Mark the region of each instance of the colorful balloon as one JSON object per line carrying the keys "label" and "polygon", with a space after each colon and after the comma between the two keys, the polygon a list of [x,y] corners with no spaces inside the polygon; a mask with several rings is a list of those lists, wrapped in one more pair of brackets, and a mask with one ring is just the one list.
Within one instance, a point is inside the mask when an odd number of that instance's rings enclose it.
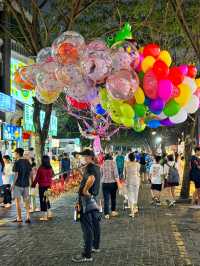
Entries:
{"label": "colorful balloon", "polygon": [[112,59],[112,66],[114,70],[114,71],[118,71],[124,69],[131,70],[132,56],[127,53],[123,51],[118,51],[114,53],[113,52]]}
{"label": "colorful balloon", "polygon": [[181,108],[179,112],[175,115],[170,117],[170,121],[173,123],[177,124],[182,123],[185,121],[186,121],[187,117],[187,113],[185,109],[183,108]]}
{"label": "colorful balloon", "polygon": [[197,86],[195,80],[191,78],[186,76],[185,78],[184,76],[183,84],[187,84],[190,88],[192,92],[192,94],[195,93],[195,92],[197,88]]}
{"label": "colorful balloon", "polygon": [[174,126],[172,125],[176,124],[171,121],[169,120],[171,119],[167,118],[165,119],[164,119],[160,121],[161,125],[166,126]]}
{"label": "colorful balloon", "polygon": [[81,102],[79,102],[75,99],[69,96],[66,96],[66,99],[69,104],[78,110],[85,110],[89,109],[90,105],[89,103]]}
{"label": "colorful balloon", "polygon": [[191,91],[190,87],[186,84],[183,83],[178,86],[178,87],[180,90],[180,95],[178,97],[174,98],[177,103],[181,106],[183,107],[184,106],[188,104],[186,103],[188,103],[190,99],[192,94]]}
{"label": "colorful balloon", "polygon": [[159,55],[158,59],[162,60],[169,68],[170,64],[171,66],[172,60],[171,56],[169,52],[165,50],[162,50]]}
{"label": "colorful balloon", "polygon": [[171,80],[173,84],[177,86],[178,84],[179,86],[180,82],[181,84],[184,78],[184,76],[179,68],[180,67],[172,67],[169,72],[169,77],[168,75],[169,80]]}
{"label": "colorful balloon", "polygon": [[158,98],[158,92],[157,87],[158,89],[158,81],[153,71],[154,70],[150,70],[146,73],[145,73],[143,81],[143,87],[146,97],[147,95],[150,99],[154,99]]}
{"label": "colorful balloon", "polygon": [[192,78],[195,78],[197,74],[197,68],[193,65],[188,65],[188,71],[187,75]]}
{"label": "colorful balloon", "polygon": [[141,87],[137,87],[139,88],[135,91],[134,96],[137,104],[143,104],[145,99],[145,96],[143,90],[142,91]]}
{"label": "colorful balloon", "polygon": [[169,67],[161,60],[157,60],[154,64],[153,66],[153,70],[157,78],[157,79],[161,80],[159,79],[166,79],[169,73]]}
{"label": "colorful balloon", "polygon": [[146,111],[147,110],[145,105],[143,104],[135,104],[134,107],[135,114],[139,117],[143,117],[145,115]]}
{"label": "colorful balloon", "polygon": [[192,114],[194,113],[198,110],[199,106],[199,99],[196,95],[192,95],[192,96],[187,105],[185,106],[184,107],[184,108],[188,113]]}
{"label": "colorful balloon", "polygon": [[96,113],[100,115],[105,115],[106,111],[106,110],[103,109],[101,105],[102,104],[98,104],[97,106],[96,104]]}
{"label": "colorful balloon", "polygon": [[169,101],[165,106],[163,110],[163,113],[168,117],[174,116],[175,115],[179,112],[180,108],[180,106],[176,101],[172,99],[172,100]]}
{"label": "colorful balloon", "polygon": [[186,65],[180,65],[179,68],[182,74],[185,76],[188,74],[188,66]]}
{"label": "colorful balloon", "polygon": [[150,111],[154,113],[154,112],[157,113],[157,112],[160,113],[163,109],[165,104],[163,100],[160,98],[158,98],[154,100],[151,100],[149,107]]}
{"label": "colorful balloon", "polygon": [[145,57],[141,64],[141,68],[144,73],[145,73],[152,68],[155,62],[156,61],[154,57],[150,56],[146,56],[148,57]]}
{"label": "colorful balloon", "polygon": [[160,52],[160,48],[157,44],[151,43],[145,46],[144,47],[143,53],[145,57],[150,56],[157,58],[159,56]]}
{"label": "colorful balloon", "polygon": [[160,80],[158,83],[158,93],[159,97],[165,101],[168,101],[172,95],[173,87],[173,86],[170,80]]}
{"label": "colorful balloon", "polygon": [[132,107],[128,104],[127,103],[123,103],[120,107],[121,112],[124,117],[130,118],[130,119],[134,117],[134,111]]}
{"label": "colorful balloon", "polygon": [[161,126],[159,125],[161,125],[159,120],[150,120],[147,124],[147,126],[153,129],[155,129],[159,127]]}
{"label": "colorful balloon", "polygon": [[52,51],[51,47],[48,47],[41,49],[37,55],[36,60],[36,62],[37,64],[46,63],[52,60],[53,59],[52,55]]}
{"label": "colorful balloon", "polygon": [[121,123],[125,126],[129,128],[133,126],[133,119],[132,119],[125,117],[124,117],[119,118],[121,119]]}

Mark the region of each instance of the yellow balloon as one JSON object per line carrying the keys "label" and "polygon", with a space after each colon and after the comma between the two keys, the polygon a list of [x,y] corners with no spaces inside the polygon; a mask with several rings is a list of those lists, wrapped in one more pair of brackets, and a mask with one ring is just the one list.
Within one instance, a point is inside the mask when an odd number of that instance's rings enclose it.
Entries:
{"label": "yellow balloon", "polygon": [[190,87],[186,84],[182,83],[177,87],[180,89],[180,94],[179,96],[175,98],[175,101],[181,105],[182,107],[186,105],[187,105],[187,104],[191,98],[192,94]]}
{"label": "yellow balloon", "polygon": [[139,86],[134,95],[136,100],[136,103],[139,104],[143,104],[145,100],[145,96],[143,91]]}
{"label": "yellow balloon", "polygon": [[161,60],[168,66],[170,66],[172,62],[172,60],[171,56],[169,52],[165,50],[163,50],[160,52],[159,59]]}
{"label": "yellow balloon", "polygon": [[198,89],[200,86],[200,78],[199,78],[195,80],[197,87]]}
{"label": "yellow balloon", "polygon": [[147,58],[146,56],[142,62],[141,67],[143,72],[145,73],[150,69],[152,68],[155,62],[156,61],[154,57],[150,56],[147,56]]}
{"label": "yellow balloon", "polygon": [[113,121],[118,124],[121,124],[121,120],[120,117],[112,113],[110,114]]}
{"label": "yellow balloon", "polygon": [[132,121],[134,120],[126,117],[121,117],[121,123],[125,126],[129,128],[133,126],[134,122]]}
{"label": "yellow balloon", "polygon": [[145,47],[140,47],[139,49],[139,53],[141,53],[142,55],[144,48]]}

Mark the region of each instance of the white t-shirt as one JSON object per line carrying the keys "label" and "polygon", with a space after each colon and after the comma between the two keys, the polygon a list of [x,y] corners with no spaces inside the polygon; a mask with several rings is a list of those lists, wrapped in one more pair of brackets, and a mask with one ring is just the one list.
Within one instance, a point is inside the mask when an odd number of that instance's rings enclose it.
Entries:
{"label": "white t-shirt", "polygon": [[154,184],[162,184],[162,177],[161,177],[163,173],[163,168],[159,163],[155,163],[150,167],[151,183]]}

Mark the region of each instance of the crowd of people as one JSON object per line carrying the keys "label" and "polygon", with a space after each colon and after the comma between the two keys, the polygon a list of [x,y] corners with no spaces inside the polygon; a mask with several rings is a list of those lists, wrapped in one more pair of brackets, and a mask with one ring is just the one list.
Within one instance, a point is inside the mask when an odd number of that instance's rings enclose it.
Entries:
{"label": "crowd of people", "polygon": [[[180,185],[183,172],[184,159],[182,155],[177,153],[171,154],[154,155],[147,152],[129,151],[125,154],[121,151],[115,153],[106,151],[100,165],[92,150],[87,149],[82,152],[71,155],[64,153],[59,159],[59,176],[61,176],[66,180],[70,173],[78,169],[81,173],[82,179],[79,189],[78,196],[78,201],[75,206],[75,209],[79,214],[80,221],[84,239],[84,252],[79,256],[72,259],[76,262],[92,261],[92,252],[99,252],[100,240],[100,221],[103,215],[105,219],[110,219],[119,215],[118,210],[119,204],[117,204],[117,192],[124,197],[124,208],[130,209],[129,216],[132,218],[136,217],[139,211],[138,204],[138,200],[139,190],[142,183],[150,186],[152,200],[150,203],[157,207],[162,204],[161,197],[164,190],[165,196],[165,203],[170,207],[174,206],[176,202],[175,188]],[[42,214],[40,218],[41,221],[47,221],[53,217],[51,210],[51,205],[46,193],[50,187],[55,174],[49,155],[43,155],[40,166],[36,166],[33,149],[25,153],[22,148],[16,148],[14,156],[14,163],[8,155],[2,156],[0,151],[0,195],[3,199],[2,207],[7,208],[11,207],[13,197],[15,200],[17,216],[13,222],[22,223],[21,198],[26,209],[26,223],[31,223],[31,212],[40,210]],[[198,208],[200,205],[200,147],[197,147],[191,159],[190,172],[190,178],[194,182],[196,190],[193,196],[193,202]],[[39,199],[40,209],[37,205],[37,194]]]}

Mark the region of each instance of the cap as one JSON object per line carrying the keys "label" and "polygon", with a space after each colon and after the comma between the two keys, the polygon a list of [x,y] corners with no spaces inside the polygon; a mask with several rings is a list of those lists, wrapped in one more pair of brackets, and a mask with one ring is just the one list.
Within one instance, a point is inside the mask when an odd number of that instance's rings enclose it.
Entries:
{"label": "cap", "polygon": [[89,156],[94,157],[95,155],[93,151],[89,149],[86,149],[78,154],[82,155],[80,156]]}

